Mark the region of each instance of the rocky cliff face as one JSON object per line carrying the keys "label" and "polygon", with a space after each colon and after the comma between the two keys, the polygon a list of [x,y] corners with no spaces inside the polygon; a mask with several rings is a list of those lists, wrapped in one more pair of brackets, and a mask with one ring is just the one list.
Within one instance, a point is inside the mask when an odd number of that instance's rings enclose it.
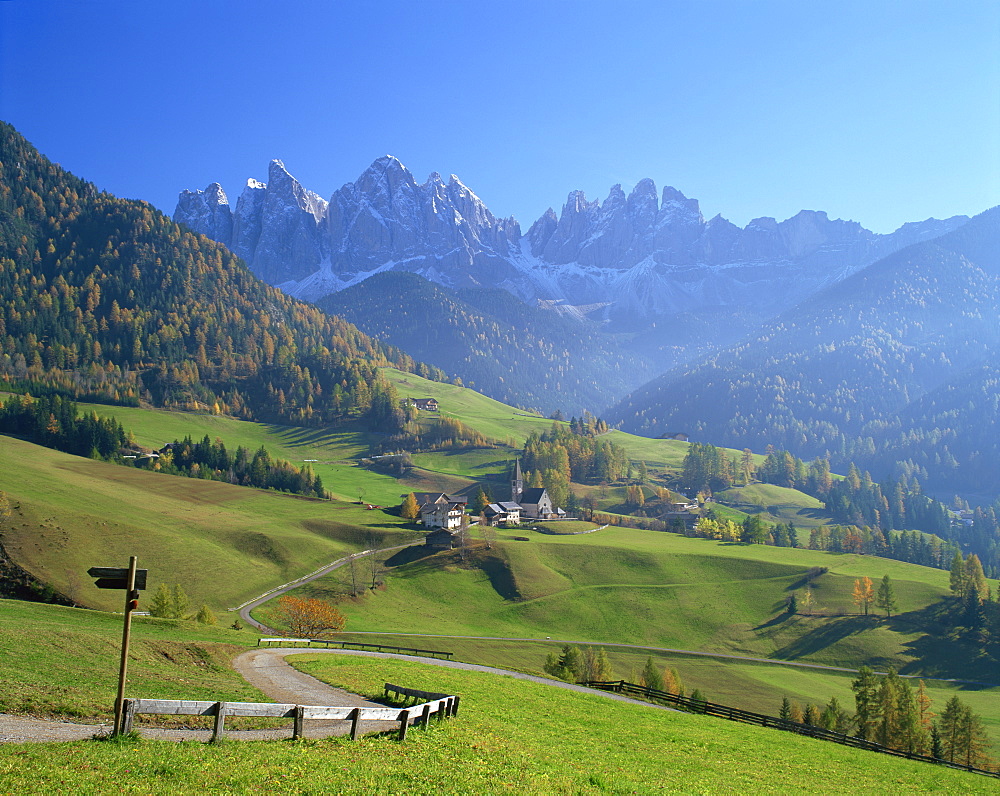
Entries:
{"label": "rocky cliff face", "polygon": [[277,160],[271,163],[267,185],[250,179],[233,214],[218,183],[198,192],[183,191],[173,218],[231,247],[259,276],[295,296],[314,301],[384,270],[412,271],[446,287],[499,286],[526,300],[537,300],[554,307],[580,307],[626,325],[658,316],[740,304],[756,306],[762,314],[773,314],[905,246],[946,233],[965,222],[965,216],[907,224],[888,236],[872,233],[854,221],[830,220],[824,212],[804,211],[785,221],[759,217],[742,229],[718,216],[706,222],[696,201],[668,185],[659,196],[652,180],[641,180],[628,195],[616,184],[603,202],[589,201],[581,191],[571,192],[559,215],[550,209],[523,234],[514,218],[497,219],[474,193],[453,176],[446,182],[436,172],[420,185],[398,159],[388,156],[376,160],[358,179],[335,192],[328,203],[299,184]]}

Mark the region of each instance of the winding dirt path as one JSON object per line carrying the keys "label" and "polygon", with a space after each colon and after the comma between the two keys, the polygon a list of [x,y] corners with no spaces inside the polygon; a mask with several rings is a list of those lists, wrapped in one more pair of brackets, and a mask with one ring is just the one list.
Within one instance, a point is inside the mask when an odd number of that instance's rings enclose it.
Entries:
{"label": "winding dirt path", "polygon": [[[275,703],[351,706],[381,706],[357,695],[328,685],[291,667],[284,659],[287,655],[304,654],[328,654],[408,660],[447,668],[482,672],[534,682],[661,710],[673,710],[616,694],[493,667],[407,655],[350,650],[295,648],[263,648],[249,650],[233,660],[234,669]],[[0,713],[0,742],[53,742],[83,740],[110,732],[111,724],[83,724]],[[211,735],[211,728],[169,729],[143,727],[137,717],[136,727],[144,738],[179,741],[195,740],[208,741]],[[291,721],[287,727],[257,730],[228,730],[225,737],[243,740],[271,740],[291,737]],[[305,724],[305,738],[321,738],[349,733],[349,722],[333,721],[312,721]],[[362,733],[397,729],[397,722],[361,722]],[[201,719],[206,725],[211,720]]]}

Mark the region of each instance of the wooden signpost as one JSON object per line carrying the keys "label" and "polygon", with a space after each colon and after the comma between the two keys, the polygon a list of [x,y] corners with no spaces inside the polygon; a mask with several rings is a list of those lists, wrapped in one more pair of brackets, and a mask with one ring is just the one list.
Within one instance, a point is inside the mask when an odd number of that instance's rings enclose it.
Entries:
{"label": "wooden signpost", "polygon": [[114,725],[112,735],[116,736],[122,733],[122,712],[127,669],[131,614],[138,606],[139,589],[145,589],[147,570],[136,569],[137,557],[131,556],[128,568],[100,567],[93,567],[88,570],[88,574],[96,579],[95,584],[98,588],[125,589],[125,602],[118,689],[115,705]]}

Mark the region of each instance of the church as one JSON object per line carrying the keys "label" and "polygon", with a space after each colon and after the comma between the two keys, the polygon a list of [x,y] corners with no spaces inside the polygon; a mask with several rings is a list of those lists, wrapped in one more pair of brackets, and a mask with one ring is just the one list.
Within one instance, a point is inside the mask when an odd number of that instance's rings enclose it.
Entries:
{"label": "church", "polygon": [[511,501],[521,506],[521,518],[543,520],[560,519],[566,517],[564,509],[554,507],[552,501],[545,488],[539,487],[524,488],[522,472],[519,459],[515,463],[515,467],[511,485]]}

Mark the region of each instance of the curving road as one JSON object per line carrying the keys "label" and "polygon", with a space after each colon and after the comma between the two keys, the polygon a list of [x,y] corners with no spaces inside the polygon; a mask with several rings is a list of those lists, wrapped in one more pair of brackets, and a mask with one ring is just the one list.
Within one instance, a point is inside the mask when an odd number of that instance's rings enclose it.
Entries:
{"label": "curving road", "polygon": [[425,543],[422,538],[408,543],[387,548],[367,550],[338,559],[312,573],[280,586],[244,603],[237,608],[240,617],[248,624],[263,632],[272,633],[277,632],[257,621],[251,617],[251,611],[262,604],[304,584],[319,578],[355,560],[369,555],[394,551]]}

